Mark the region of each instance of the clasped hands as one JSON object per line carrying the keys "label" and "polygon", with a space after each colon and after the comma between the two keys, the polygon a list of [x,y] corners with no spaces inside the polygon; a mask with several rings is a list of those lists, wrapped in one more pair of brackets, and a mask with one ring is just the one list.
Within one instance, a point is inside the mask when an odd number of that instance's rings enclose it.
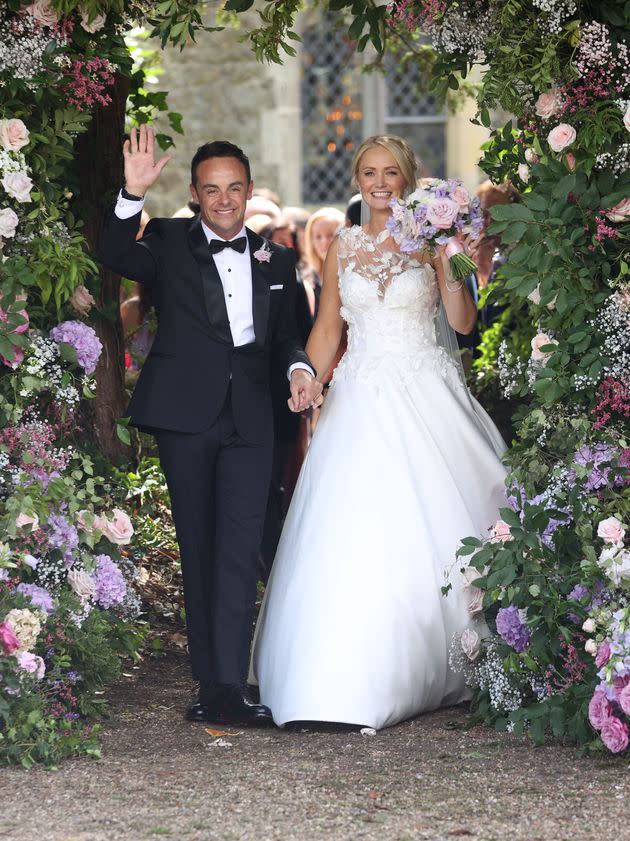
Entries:
{"label": "clasped hands", "polygon": [[321,406],[323,399],[323,385],[308,371],[304,369],[296,369],[291,373],[290,384],[290,388],[291,396],[288,401],[288,405],[291,411],[295,413],[301,412],[308,408],[315,408]]}

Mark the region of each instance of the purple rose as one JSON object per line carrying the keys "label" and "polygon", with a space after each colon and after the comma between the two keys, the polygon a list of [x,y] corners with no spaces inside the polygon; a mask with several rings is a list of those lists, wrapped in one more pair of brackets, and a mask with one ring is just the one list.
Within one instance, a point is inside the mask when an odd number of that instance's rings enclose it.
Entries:
{"label": "purple rose", "polygon": [[597,652],[595,659],[596,668],[600,668],[607,664],[610,658],[611,654],[610,644],[609,644],[608,640],[604,640],[600,645]]}
{"label": "purple rose", "polygon": [[448,198],[435,198],[430,201],[427,208],[426,219],[431,225],[440,230],[446,230],[452,227],[460,211],[459,205],[454,201]]}

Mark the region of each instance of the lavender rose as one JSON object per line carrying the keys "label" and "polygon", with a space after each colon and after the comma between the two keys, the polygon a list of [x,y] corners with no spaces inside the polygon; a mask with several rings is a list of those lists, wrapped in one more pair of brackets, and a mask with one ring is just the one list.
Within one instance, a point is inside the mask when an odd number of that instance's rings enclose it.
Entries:
{"label": "lavender rose", "polygon": [[81,315],[86,316],[95,303],[95,300],[92,295],[86,287],[81,285],[76,287],[69,301],[74,310]]}
{"label": "lavender rose", "polygon": [[620,692],[618,696],[618,701],[620,706],[622,710],[626,715],[630,715],[630,684],[626,684]]}
{"label": "lavender rose", "polygon": [[12,118],[10,119],[0,119],[0,144],[6,151],[16,151],[29,144],[29,132],[24,123],[21,119]]}
{"label": "lavender rose", "polygon": [[32,179],[22,172],[11,172],[4,175],[1,182],[3,187],[7,193],[21,203],[29,203],[32,201],[30,195],[33,185]]}
{"label": "lavender rose", "polygon": [[576,130],[568,124],[561,123],[548,134],[547,140],[552,150],[556,152],[560,152],[575,142],[577,135]]}
{"label": "lavender rose", "polygon": [[428,204],[426,218],[429,223],[440,230],[447,230],[451,228],[460,211],[460,205],[448,198],[434,198]]}
{"label": "lavender rose", "polygon": [[619,753],[625,750],[628,745],[628,729],[627,725],[615,716],[610,716],[603,721],[600,736],[603,743],[612,753]]}
{"label": "lavender rose", "polygon": [[473,630],[468,628],[463,631],[460,640],[461,648],[471,662],[473,661],[479,656],[481,648],[481,643],[479,635]]}
{"label": "lavender rose", "polygon": [[612,714],[612,707],[603,690],[598,687],[589,703],[588,712],[589,720],[594,729],[600,731],[605,721]]}

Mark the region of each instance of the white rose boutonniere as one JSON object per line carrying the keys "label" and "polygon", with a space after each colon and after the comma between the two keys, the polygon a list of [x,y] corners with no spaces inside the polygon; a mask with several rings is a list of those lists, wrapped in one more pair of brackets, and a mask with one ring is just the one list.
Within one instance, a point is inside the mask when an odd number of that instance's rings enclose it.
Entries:
{"label": "white rose boutonniere", "polygon": [[269,263],[271,258],[271,251],[265,242],[261,248],[254,252],[253,257],[260,263]]}

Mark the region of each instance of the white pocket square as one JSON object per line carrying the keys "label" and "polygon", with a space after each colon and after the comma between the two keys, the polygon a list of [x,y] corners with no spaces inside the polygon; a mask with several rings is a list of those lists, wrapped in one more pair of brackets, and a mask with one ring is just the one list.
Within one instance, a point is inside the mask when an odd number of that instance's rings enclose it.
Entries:
{"label": "white pocket square", "polygon": [[271,285],[270,288],[271,291],[276,290],[282,290],[283,288],[283,284],[280,284],[276,285]]}

